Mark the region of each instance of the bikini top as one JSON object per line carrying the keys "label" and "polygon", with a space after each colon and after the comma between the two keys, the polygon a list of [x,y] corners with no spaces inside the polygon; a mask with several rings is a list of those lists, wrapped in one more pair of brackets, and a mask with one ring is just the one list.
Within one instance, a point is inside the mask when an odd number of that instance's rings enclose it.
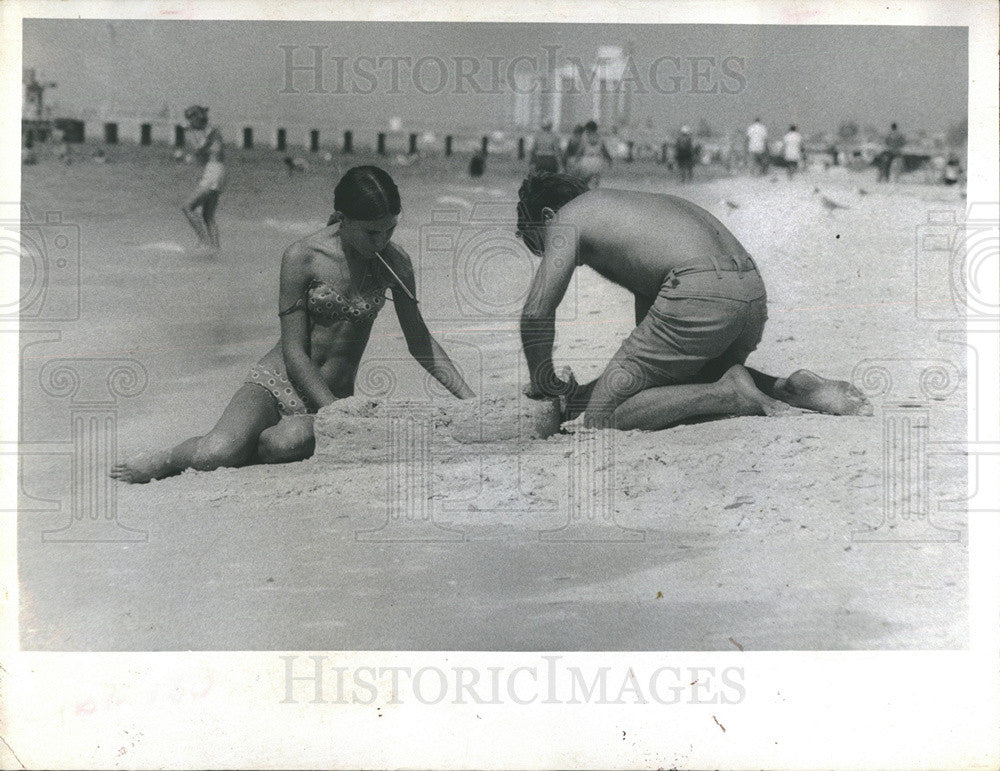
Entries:
{"label": "bikini top", "polygon": [[385,286],[379,286],[351,297],[337,290],[325,282],[314,279],[311,283],[305,297],[297,300],[292,306],[279,312],[279,317],[287,315],[302,308],[306,309],[310,317],[327,322],[347,321],[354,323],[361,323],[375,318],[385,303]]}

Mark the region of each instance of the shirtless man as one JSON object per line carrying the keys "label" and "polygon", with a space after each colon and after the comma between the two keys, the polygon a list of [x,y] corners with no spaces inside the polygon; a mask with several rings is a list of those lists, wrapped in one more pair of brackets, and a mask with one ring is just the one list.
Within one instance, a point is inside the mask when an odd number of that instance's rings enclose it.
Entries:
{"label": "shirtless man", "polygon": [[[588,190],[581,181],[567,175],[543,174],[526,179],[519,192],[518,234],[532,251],[542,257],[525,303],[521,321],[522,340],[531,379],[528,396],[563,396],[566,406],[565,419],[571,420],[584,411],[587,426],[658,430],[695,418],[726,415],[769,415],[792,411],[789,406],[838,415],[871,414],[871,408],[861,392],[846,382],[827,380],[807,370],[798,370],[786,378],[776,378],[742,366],[761,339],[766,318],[766,291],[751,256],[715,216],[688,201],[671,195],[614,190]],[[567,383],[555,374],[552,359],[555,313],[577,265],[586,265],[634,294],[637,326],[596,381],[580,387],[570,375]]]}
{"label": "shirtless man", "polygon": [[203,175],[195,192],[182,206],[182,211],[197,234],[200,246],[207,252],[216,252],[219,248],[219,232],[214,218],[220,194],[225,178],[225,168],[223,164],[223,143],[221,134],[218,129],[208,124],[208,108],[194,105],[185,110],[185,118],[198,139],[193,154],[203,165]]}
{"label": "shirtless man", "polygon": [[560,160],[561,150],[558,136],[552,130],[552,122],[546,121],[535,135],[531,155],[531,172],[558,172],[560,168]]}

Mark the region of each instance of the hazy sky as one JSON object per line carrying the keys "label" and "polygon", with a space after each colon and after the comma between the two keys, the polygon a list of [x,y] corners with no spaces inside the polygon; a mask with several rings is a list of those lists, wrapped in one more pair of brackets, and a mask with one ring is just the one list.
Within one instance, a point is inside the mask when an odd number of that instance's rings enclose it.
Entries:
{"label": "hazy sky", "polygon": [[[883,129],[894,119],[905,129],[942,130],[965,117],[967,106],[967,33],[964,28],[683,25],[437,24],[44,20],[24,20],[24,65],[38,68],[40,79],[57,81],[59,87],[46,95],[67,114],[103,103],[152,113],[166,103],[175,110],[196,102],[211,106],[213,119],[225,122],[265,118],[343,128],[384,125],[392,115],[401,117],[410,129],[501,125],[510,115],[514,97],[507,74],[515,56],[534,57],[518,61],[515,71],[544,73],[554,45],[557,65],[574,56],[589,64],[600,45],[631,45],[634,81],[648,93],[633,96],[633,119],[670,131],[703,118],[720,131],[746,125],[757,113],[776,131],[795,121],[804,132],[834,128],[848,118]],[[323,79],[318,89],[312,71],[295,72],[292,85],[299,93],[289,94],[283,46],[293,46],[296,65],[313,62],[312,46],[323,46]],[[461,67],[479,70],[458,94],[455,57],[469,57]],[[435,57],[445,64],[446,85],[440,87],[439,61],[425,58],[417,81],[428,94],[418,91],[411,73],[420,57]],[[411,62],[396,60],[398,76],[393,83],[393,62],[379,57],[410,57]],[[500,93],[473,93],[476,88]]]}

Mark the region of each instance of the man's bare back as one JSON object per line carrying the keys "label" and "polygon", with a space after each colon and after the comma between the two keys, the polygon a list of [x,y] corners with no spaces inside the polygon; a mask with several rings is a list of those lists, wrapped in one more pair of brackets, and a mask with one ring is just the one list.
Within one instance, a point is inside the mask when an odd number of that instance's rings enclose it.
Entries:
{"label": "man's bare back", "polygon": [[559,228],[574,232],[577,239],[577,264],[587,265],[609,280],[642,297],[656,297],[669,271],[683,267],[713,267],[713,261],[723,256],[743,260],[748,256],[745,249],[717,218],[693,203],[672,195],[607,189],[598,189],[583,194],[559,209],[557,220]]}

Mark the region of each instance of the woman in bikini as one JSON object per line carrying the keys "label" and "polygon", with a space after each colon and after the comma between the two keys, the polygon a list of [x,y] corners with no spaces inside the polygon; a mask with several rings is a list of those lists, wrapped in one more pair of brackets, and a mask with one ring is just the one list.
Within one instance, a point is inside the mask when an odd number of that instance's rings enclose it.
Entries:
{"label": "woman in bikini", "polygon": [[425,325],[416,300],[413,267],[407,252],[390,241],[401,210],[400,194],[391,177],[379,167],[363,166],[350,169],[335,187],[335,211],[327,227],[287,248],[282,258],[279,299],[281,340],[253,367],[210,433],[191,438],[171,449],[137,456],[114,467],[110,476],[125,482],[144,482],[177,474],[188,468],[204,470],[253,464],[290,462],[309,458],[314,451],[313,414],[320,408],[352,394],[359,362],[368,342],[374,320],[384,304],[388,288],[409,349],[415,360],[458,398],[471,398],[475,395]]}
{"label": "woman in bikini", "polygon": [[207,252],[213,253],[219,249],[219,235],[214,216],[225,179],[225,169],[223,161],[223,140],[218,128],[208,124],[208,108],[195,105],[185,109],[185,118],[198,139],[193,154],[203,165],[203,174],[196,191],[182,206],[182,210],[198,237],[200,247]]}

